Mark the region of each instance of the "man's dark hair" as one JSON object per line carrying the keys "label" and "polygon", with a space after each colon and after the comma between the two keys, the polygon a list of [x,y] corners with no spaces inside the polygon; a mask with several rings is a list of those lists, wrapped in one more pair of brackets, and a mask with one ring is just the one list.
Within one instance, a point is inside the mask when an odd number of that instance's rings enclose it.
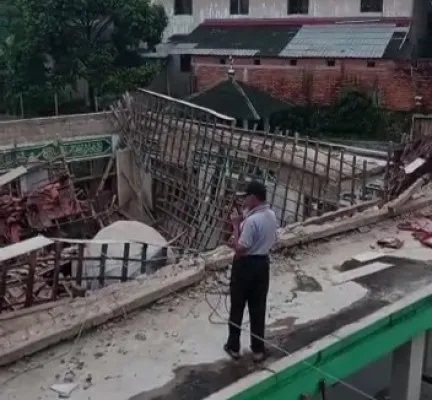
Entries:
{"label": "man's dark hair", "polygon": [[265,185],[262,182],[254,180],[254,181],[249,182],[246,189],[246,195],[251,195],[255,196],[258,200],[263,202],[266,201],[267,194],[267,190]]}

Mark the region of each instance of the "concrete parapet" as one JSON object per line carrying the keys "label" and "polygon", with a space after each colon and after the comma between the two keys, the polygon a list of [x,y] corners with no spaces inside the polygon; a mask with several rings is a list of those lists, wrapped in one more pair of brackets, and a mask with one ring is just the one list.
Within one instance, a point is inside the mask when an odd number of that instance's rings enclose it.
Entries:
{"label": "concrete parapet", "polygon": [[15,144],[20,145],[29,143],[79,137],[84,136],[109,135],[117,132],[110,120],[110,112],[102,112],[100,113],[80,114],[51,117],[0,121],[0,146],[9,146]]}

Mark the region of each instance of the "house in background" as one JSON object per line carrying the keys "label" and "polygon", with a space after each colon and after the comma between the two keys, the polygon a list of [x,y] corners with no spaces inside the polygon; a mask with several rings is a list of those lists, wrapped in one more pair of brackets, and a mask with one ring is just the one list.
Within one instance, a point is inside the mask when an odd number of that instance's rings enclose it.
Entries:
{"label": "house in background", "polygon": [[416,98],[432,106],[432,77],[425,80],[425,73],[416,69],[430,69],[430,64],[418,59],[423,52],[418,44],[425,43],[428,35],[428,15],[432,15],[432,4],[427,0],[205,0],[158,0],[164,5],[170,20],[165,35],[165,43],[160,47],[167,62],[161,91],[177,97],[186,97],[195,92],[204,91],[225,79],[227,65],[230,55],[234,58],[237,81],[252,85],[282,100],[299,104],[312,103],[327,104],[336,98],[343,87],[350,86],[363,87],[374,94],[382,106],[394,110],[412,110],[416,105]]}

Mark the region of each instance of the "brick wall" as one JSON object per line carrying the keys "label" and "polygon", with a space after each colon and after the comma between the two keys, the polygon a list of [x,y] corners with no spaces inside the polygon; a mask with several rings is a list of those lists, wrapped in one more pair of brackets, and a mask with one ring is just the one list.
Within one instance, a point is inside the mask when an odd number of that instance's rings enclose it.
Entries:
{"label": "brick wall", "polygon": [[109,113],[93,113],[91,114],[82,114],[42,118],[25,119],[8,121],[0,121],[0,146],[7,146],[15,144],[33,143],[43,141],[70,138],[82,136],[105,135],[110,134],[115,132],[114,128],[109,119]]}
{"label": "brick wall", "polygon": [[[291,65],[291,60],[281,59],[260,59],[260,65],[256,65],[253,58],[236,58],[234,67],[237,79],[266,90],[276,97],[297,104],[304,104],[308,102],[319,104],[328,104],[335,99],[343,86],[348,85],[357,86],[376,91],[383,107],[396,111],[408,111],[414,108],[416,95],[422,95],[427,108],[432,109],[432,76],[425,72],[432,68],[427,62],[412,70],[410,64],[395,62],[391,60],[375,60],[372,64],[365,60],[337,60],[334,66],[327,66],[327,60],[321,59],[296,59],[296,65]],[[193,68],[198,91],[208,88],[226,77],[227,65],[222,65],[219,57],[212,57],[196,56],[193,60]]]}

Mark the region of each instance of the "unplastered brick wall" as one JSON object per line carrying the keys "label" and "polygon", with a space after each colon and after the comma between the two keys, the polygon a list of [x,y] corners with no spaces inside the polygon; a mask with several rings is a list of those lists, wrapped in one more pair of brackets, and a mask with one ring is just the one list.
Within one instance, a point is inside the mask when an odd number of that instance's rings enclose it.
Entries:
{"label": "unplastered brick wall", "polygon": [[4,121],[0,121],[0,146],[7,146],[16,144],[21,145],[27,143],[71,138],[83,136],[108,135],[116,132],[110,120],[109,112],[102,113],[80,114],[42,118],[38,118]]}
{"label": "unplastered brick wall", "polygon": [[[432,76],[423,72],[432,66],[423,66],[422,70],[411,68],[411,64],[389,60],[336,59],[332,65],[332,60],[320,59],[300,59],[294,60],[270,58],[255,59],[246,57],[242,58],[236,57],[234,61],[234,67],[237,79],[262,89],[281,99],[297,104],[304,104],[308,102],[316,104],[328,104],[335,100],[343,87],[350,86],[363,88],[376,91],[381,105],[386,108],[395,111],[408,111],[414,108],[416,95],[423,96],[423,105],[428,108],[432,108]],[[224,58],[211,56],[195,56],[193,60],[193,72],[195,76],[197,91],[202,91],[216,84],[227,76],[228,60]],[[220,62],[225,59],[225,64]]]}

